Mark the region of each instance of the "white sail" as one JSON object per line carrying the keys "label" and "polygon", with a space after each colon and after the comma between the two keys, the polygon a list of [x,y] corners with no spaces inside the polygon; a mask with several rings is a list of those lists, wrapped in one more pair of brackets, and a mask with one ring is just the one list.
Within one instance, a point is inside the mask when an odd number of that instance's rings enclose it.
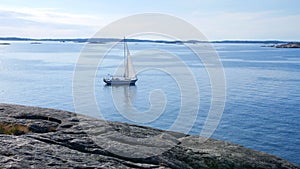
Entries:
{"label": "white sail", "polygon": [[126,42],[125,44],[127,52],[127,59],[125,65],[125,73],[124,71],[125,78],[132,79],[136,77],[135,71],[131,60],[130,53]]}
{"label": "white sail", "polygon": [[124,37],[124,76],[113,76],[109,75],[108,77],[104,77],[103,80],[107,85],[135,85],[136,81],[138,80],[136,75],[135,72],[131,59],[129,50],[126,42]]}

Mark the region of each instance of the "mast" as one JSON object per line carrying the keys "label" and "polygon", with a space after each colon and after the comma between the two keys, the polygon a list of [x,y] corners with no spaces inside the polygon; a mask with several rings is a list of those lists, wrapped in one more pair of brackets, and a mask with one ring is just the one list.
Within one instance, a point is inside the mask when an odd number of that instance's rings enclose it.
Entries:
{"label": "mast", "polygon": [[125,42],[125,35],[123,40],[124,46],[124,77],[126,77],[126,61],[125,58],[126,60],[126,55]]}

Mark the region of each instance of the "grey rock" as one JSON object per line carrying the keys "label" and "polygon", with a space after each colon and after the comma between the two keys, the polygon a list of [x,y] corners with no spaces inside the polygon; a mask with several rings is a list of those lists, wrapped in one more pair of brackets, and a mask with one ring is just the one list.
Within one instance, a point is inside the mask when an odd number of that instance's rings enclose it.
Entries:
{"label": "grey rock", "polygon": [[300,43],[286,43],[288,44],[283,44],[277,45],[274,47],[279,48],[300,48]]}
{"label": "grey rock", "polygon": [[222,141],[196,136],[185,135],[185,134],[116,122],[111,122],[84,116],[65,111],[34,107],[4,104],[0,104],[0,168],[112,168],[296,168],[300,167],[280,158],[264,153],[248,149],[238,145]]}

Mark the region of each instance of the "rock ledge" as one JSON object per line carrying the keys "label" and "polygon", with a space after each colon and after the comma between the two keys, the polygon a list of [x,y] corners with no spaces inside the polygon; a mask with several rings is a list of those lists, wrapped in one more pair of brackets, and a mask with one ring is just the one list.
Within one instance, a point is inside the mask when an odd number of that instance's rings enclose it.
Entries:
{"label": "rock ledge", "polygon": [[186,135],[180,133],[164,131],[156,129],[122,123],[98,120],[69,112],[58,110],[25,106],[4,104],[0,104],[0,168],[111,168],[223,168],[298,168],[300,167],[280,158],[264,153],[248,149],[238,145],[222,141]]}

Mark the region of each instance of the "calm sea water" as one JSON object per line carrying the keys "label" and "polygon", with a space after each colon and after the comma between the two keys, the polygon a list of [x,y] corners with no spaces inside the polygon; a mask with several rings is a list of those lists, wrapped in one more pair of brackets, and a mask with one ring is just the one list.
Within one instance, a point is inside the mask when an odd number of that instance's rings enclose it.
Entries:
{"label": "calm sea water", "polygon": [[[300,165],[300,105],[300,49],[281,49],[260,47],[264,44],[213,44],[219,55],[223,64],[226,76],[227,90],[225,109],[218,127],[211,137],[240,144],[246,147],[276,155]],[[74,43],[44,42],[40,44],[32,44],[28,42],[11,42],[11,45],[0,45],[0,102],[36,106],[75,111],[73,99],[72,86],[74,68],[84,44]],[[122,62],[122,47],[120,43],[113,48],[95,74],[94,93],[97,105],[102,114],[92,110],[88,111],[87,115],[108,120],[128,122],[164,129],[169,129],[178,115],[181,101],[181,97],[177,84],[171,76],[164,72],[156,69],[146,70],[138,74],[139,80],[136,86],[126,87],[106,87],[101,80],[103,76],[114,71],[116,67]],[[130,53],[137,54],[143,50],[155,48],[175,54],[186,63],[195,76],[200,90],[200,106],[198,116],[189,134],[199,134],[205,121],[210,106],[211,92],[209,78],[205,69],[194,54],[182,45],[175,44],[129,43]],[[166,105],[158,119],[145,123],[133,122],[123,116],[119,112],[114,104],[112,93],[116,93],[122,108],[132,104],[138,111],[146,111],[150,108],[149,97],[150,92],[157,89],[163,91],[166,98]],[[89,109],[91,103],[83,101],[81,107]],[[91,55],[91,59],[97,58],[97,51]],[[95,44],[95,48],[100,46],[105,44]]]}

